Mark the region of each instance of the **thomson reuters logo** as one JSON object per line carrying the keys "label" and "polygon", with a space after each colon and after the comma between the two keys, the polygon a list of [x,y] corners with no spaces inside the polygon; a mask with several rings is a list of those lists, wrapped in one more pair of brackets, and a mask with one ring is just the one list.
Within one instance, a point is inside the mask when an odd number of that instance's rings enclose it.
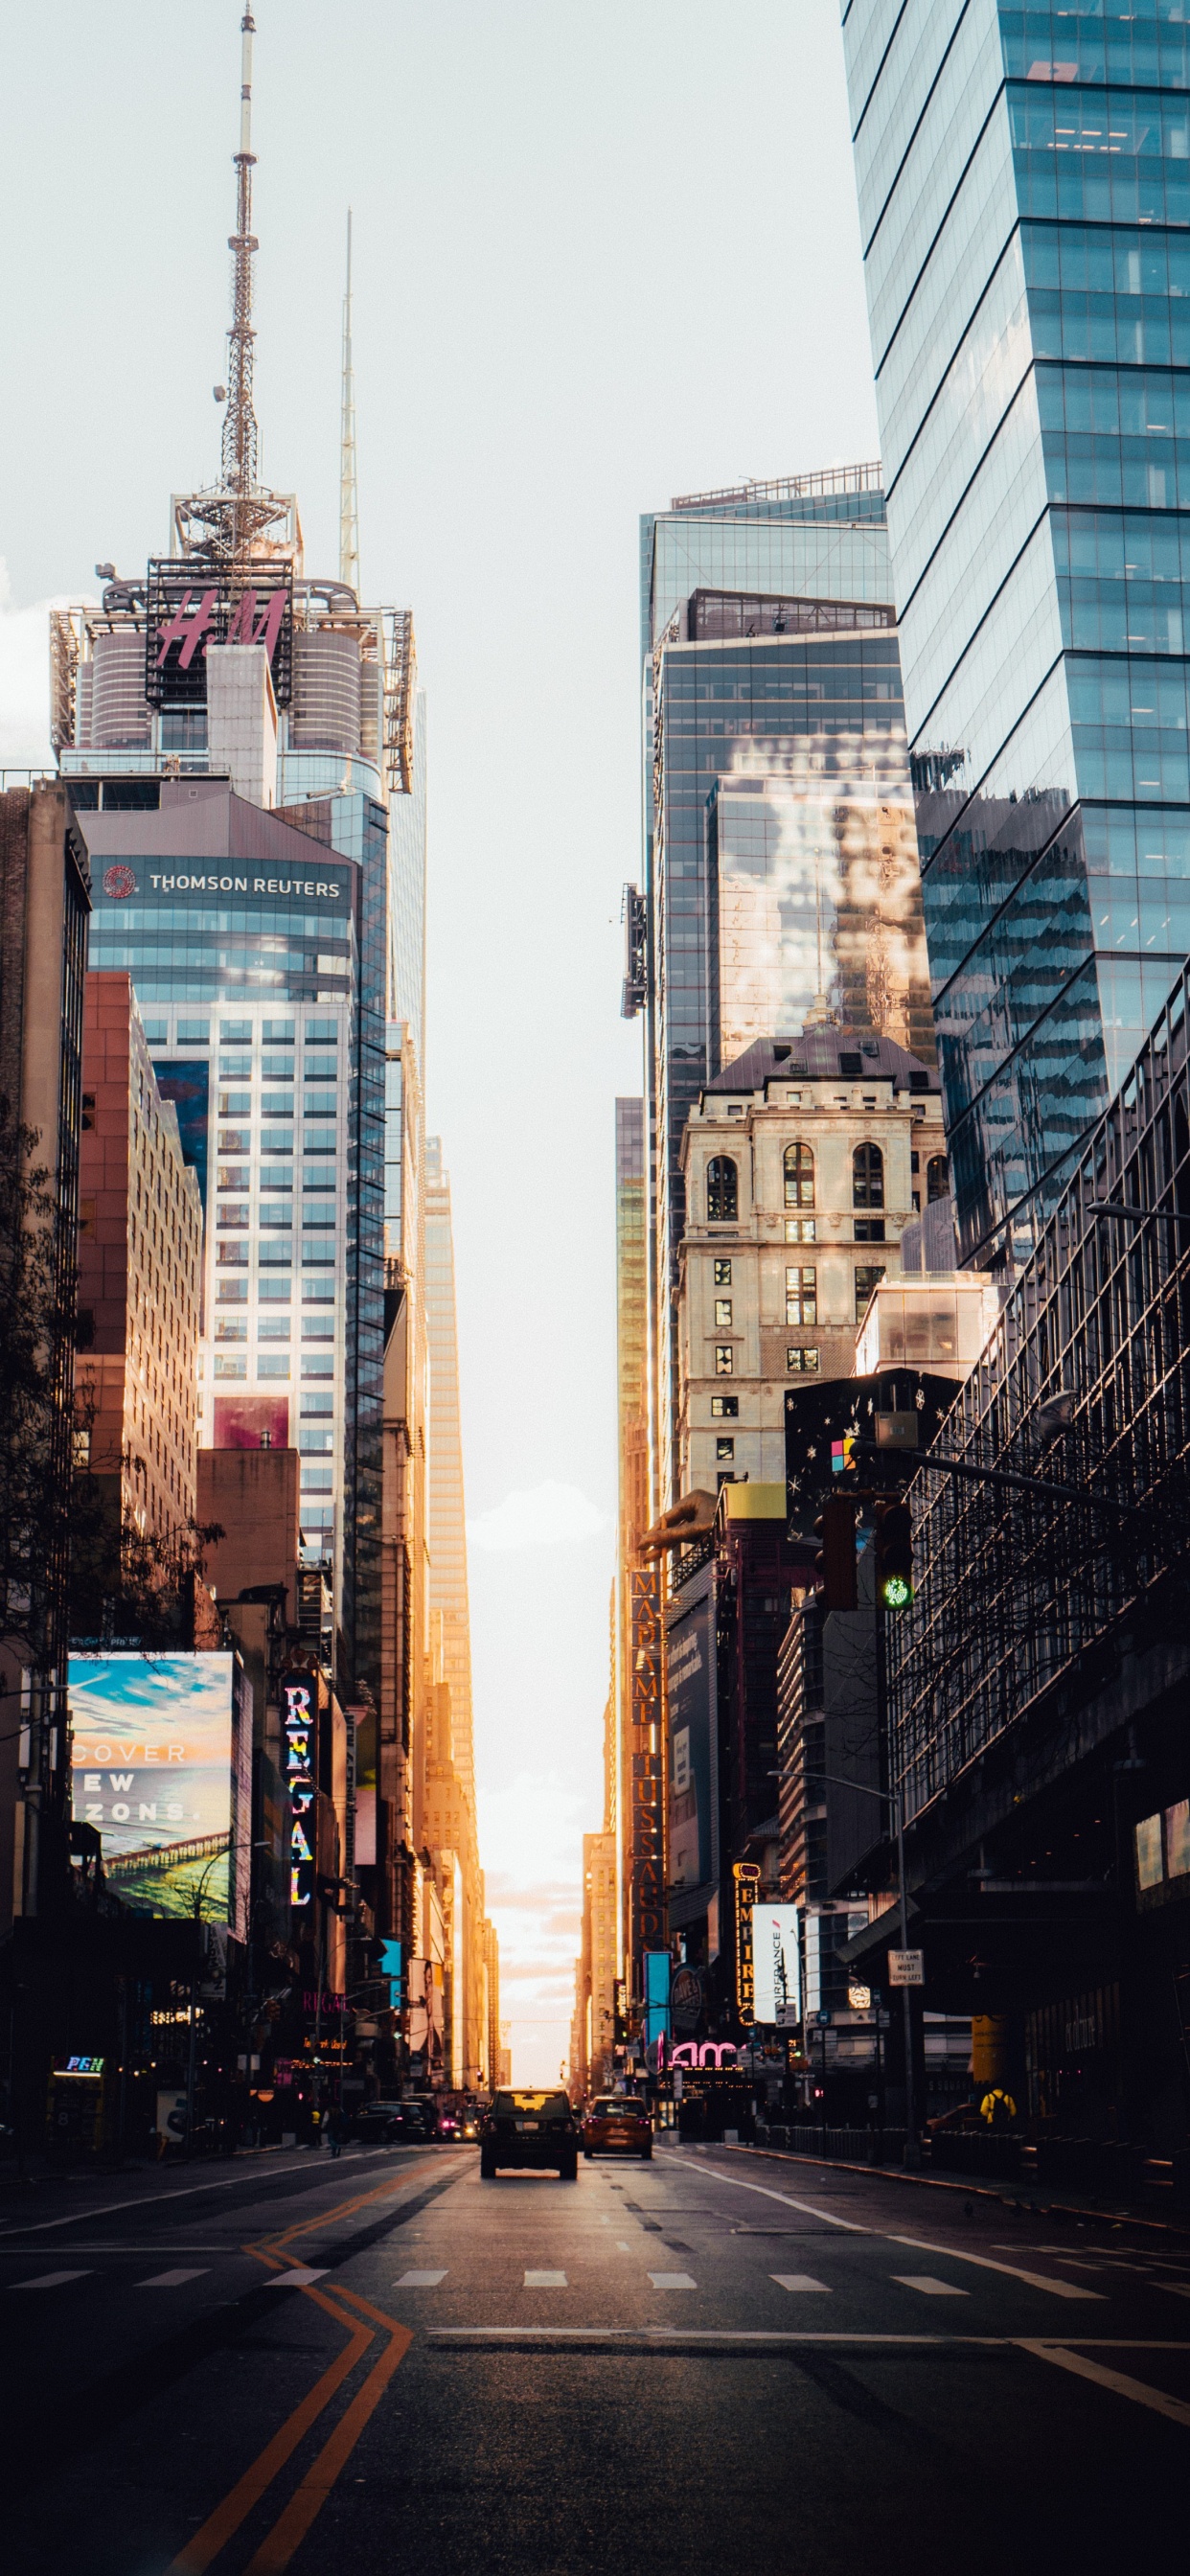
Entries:
{"label": "thomson reuters logo", "polygon": [[102,881],[104,894],[114,900],[125,900],[136,893],[136,879],[134,870],[126,864],[115,864],[105,870]]}

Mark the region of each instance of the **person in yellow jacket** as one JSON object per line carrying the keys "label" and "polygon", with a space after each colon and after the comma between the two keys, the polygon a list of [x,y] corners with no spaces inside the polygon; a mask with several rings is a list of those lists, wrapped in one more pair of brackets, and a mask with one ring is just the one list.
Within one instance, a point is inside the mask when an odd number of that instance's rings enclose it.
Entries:
{"label": "person in yellow jacket", "polygon": [[980,2117],[990,2129],[1000,2129],[1010,2126],[1017,2119],[1017,2108],[1014,2098],[999,2086],[987,2091],[980,2102]]}

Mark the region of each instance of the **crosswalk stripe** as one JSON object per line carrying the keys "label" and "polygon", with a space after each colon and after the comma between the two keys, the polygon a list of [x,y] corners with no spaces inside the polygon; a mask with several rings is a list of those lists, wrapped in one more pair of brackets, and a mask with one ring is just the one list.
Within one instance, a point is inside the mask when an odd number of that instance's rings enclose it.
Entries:
{"label": "crosswalk stripe", "polygon": [[564,2288],[568,2286],[566,2273],[562,2271],[527,2269],[524,2274],[524,2287],[529,2288]]}
{"label": "crosswalk stripe", "polygon": [[1014,2278],[1029,2286],[1068,2300],[1103,2301],[1104,2294],[1078,2284],[1036,2273],[1019,2265],[1000,2262],[964,2249],[906,2237],[902,2235],[892,2235],[888,2241],[917,2250],[930,2251]]}
{"label": "crosswalk stripe", "polygon": [[83,2269],[59,2270],[12,2284],[13,2289],[26,2290],[38,2290],[49,2289],[85,2277],[89,2277],[91,2266]]}
{"label": "crosswalk stripe", "polygon": [[925,2295],[936,2296],[969,2296],[968,2292],[956,2286],[929,2275],[893,2275],[894,2280]]}
{"label": "crosswalk stripe", "polygon": [[830,2287],[812,2276],[801,2274],[772,2274],[771,2278],[788,2292],[830,2294]]}
{"label": "crosswalk stripe", "polygon": [[661,2290],[693,2290],[698,2286],[692,2276],[683,2272],[650,2272],[648,2276],[654,2288]]}
{"label": "crosswalk stripe", "polygon": [[328,2267],[295,2266],[271,2276],[266,2286],[277,2288],[286,2287],[307,2286],[324,2277]]}
{"label": "crosswalk stripe", "polygon": [[395,2283],[396,2288],[429,2287],[438,2286],[447,2276],[447,2269],[408,2269]]}
{"label": "crosswalk stripe", "polygon": [[174,2268],[153,2276],[148,2276],[134,2286],[140,2287],[169,2288],[180,2286],[199,2277],[204,2277],[209,2266],[188,2268]]}

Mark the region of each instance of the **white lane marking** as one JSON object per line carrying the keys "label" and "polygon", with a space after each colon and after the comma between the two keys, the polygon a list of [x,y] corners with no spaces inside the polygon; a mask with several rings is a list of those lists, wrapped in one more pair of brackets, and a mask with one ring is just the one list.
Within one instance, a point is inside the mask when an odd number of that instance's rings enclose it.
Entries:
{"label": "white lane marking", "polygon": [[395,2288],[436,2287],[447,2277],[447,2269],[408,2269],[395,2283]]}
{"label": "white lane marking", "polygon": [[770,2274],[771,2279],[788,2292],[799,2293],[814,2293],[831,2294],[830,2286],[811,2276],[804,2274],[783,2274]]}
{"label": "white lane marking", "polygon": [[173,2288],[205,2276],[208,2266],[190,2268],[182,2267],[167,2270],[157,2275],[147,2277],[133,2286],[149,2288]]}
{"label": "white lane marking", "polygon": [[969,2296],[968,2292],[934,2276],[926,2275],[892,2275],[891,2279],[926,2296]]}
{"label": "white lane marking", "polygon": [[1017,2265],[1008,2265],[955,2246],[943,2245],[896,2234],[888,2239],[891,2243],[938,2254],[997,2272],[1019,2280],[1029,2286],[1069,2300],[1103,2301],[1104,2294],[1051,2276],[1041,2275]]}
{"label": "white lane marking", "polygon": [[[0,2230],[0,2236],[4,2239],[43,2233],[66,2226],[85,2224],[97,2217],[224,2189],[243,2188],[252,2180],[251,2174],[241,2173],[222,2181],[209,2182],[86,2209],[50,2221],[30,2222]],[[318,2179],[320,2169],[316,2161],[312,2166],[286,2168]],[[386,2162],[393,2151],[378,2151],[360,2160],[376,2162],[383,2152]],[[396,2169],[399,2176],[410,2176],[410,2168],[406,2165]],[[411,2148],[394,2152],[410,2154],[419,2152]],[[276,2155],[289,2154],[291,2150],[275,2150]],[[327,2174],[324,2178],[329,2184],[331,2177]]]}
{"label": "white lane marking", "polygon": [[528,2288],[547,2289],[568,2287],[566,2272],[560,2270],[526,2269],[524,2276],[524,2286]]}
{"label": "white lane marking", "polygon": [[683,2272],[650,2272],[648,2276],[654,2288],[661,2290],[693,2290],[698,2286],[692,2276]]}
{"label": "white lane marking", "polygon": [[628,2253],[631,2249],[630,2244],[624,2240],[617,2240],[617,2249]]}
{"label": "white lane marking", "polygon": [[1019,2348],[1159,2414],[1190,2429],[1190,2404],[1163,2391],[1091,2360],[1082,2352],[1073,2351],[1066,2347],[1032,2339],[1018,2341]]}
{"label": "white lane marking", "polygon": [[693,2166],[693,2160],[677,2156],[669,2160],[678,2164],[689,2165],[706,2179],[712,2179],[727,2186],[745,2189],[778,2202],[848,2232],[871,2234],[875,2231],[784,2193],[725,2173],[710,2165]]}
{"label": "white lane marking", "polygon": [[90,2268],[84,2269],[59,2270],[9,2285],[16,2290],[46,2290],[90,2275]]}
{"label": "white lane marking", "polygon": [[271,2276],[266,2285],[274,2288],[304,2286],[311,2284],[325,2276],[328,2267],[295,2266]]}

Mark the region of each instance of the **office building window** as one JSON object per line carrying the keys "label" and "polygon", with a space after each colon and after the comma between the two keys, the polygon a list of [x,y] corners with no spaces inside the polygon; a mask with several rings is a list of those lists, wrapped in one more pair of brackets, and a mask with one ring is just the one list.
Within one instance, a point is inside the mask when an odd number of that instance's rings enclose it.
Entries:
{"label": "office building window", "polygon": [[885,1265],[857,1265],[855,1273],[855,1312],[857,1322],[862,1320],[874,1291],[885,1275]]}
{"label": "office building window", "polygon": [[884,1205],[884,1180],[882,1152],[878,1145],[866,1142],[857,1146],[853,1154],[853,1207],[857,1209],[882,1209]]}
{"label": "office building window", "polygon": [[786,1265],[786,1323],[793,1325],[817,1325],[816,1269],[812,1266]]}
{"label": "office building window", "polygon": [[734,1353],[732,1345],[728,1344],[715,1345],[715,1373],[719,1375],[734,1374]]}
{"label": "office building window", "polygon": [[214,1374],[217,1379],[245,1380],[246,1376],[246,1355],[217,1351],[214,1360]]}
{"label": "office building window", "polygon": [[812,1217],[785,1217],[785,1239],[787,1243],[812,1244],[816,1242],[816,1219]]}
{"label": "office building window", "polygon": [[732,1264],[730,1259],[716,1259],[713,1265],[714,1285],[718,1287],[730,1287],[732,1283]]}
{"label": "office building window", "polygon": [[714,1319],[716,1327],[731,1328],[733,1317],[732,1299],[725,1297],[720,1297],[715,1300],[715,1314]]}
{"label": "office building window", "polygon": [[708,1164],[706,1185],[708,1222],[735,1222],[738,1218],[738,1176],[736,1162],[728,1156],[714,1156]]}
{"label": "office building window", "polygon": [[815,1202],[814,1161],[812,1150],[804,1142],[793,1142],[784,1151],[784,1200],[786,1208],[811,1208]]}
{"label": "office building window", "polygon": [[713,1395],[710,1404],[711,1416],[713,1420],[738,1418],[738,1397],[734,1395]]}
{"label": "office building window", "polygon": [[854,1238],[857,1243],[885,1242],[885,1221],[883,1217],[861,1217],[857,1216],[854,1221]]}
{"label": "office building window", "polygon": [[288,1355],[261,1353],[258,1358],[258,1367],[257,1371],[259,1378],[288,1379],[290,1372],[290,1363]]}
{"label": "office building window", "polygon": [[948,1195],[950,1190],[949,1170],[946,1156],[942,1155],[929,1158],[927,1165],[927,1198],[930,1203]]}
{"label": "office building window", "polygon": [[818,1373],[820,1364],[820,1354],[818,1348],[813,1346],[789,1346],[787,1350],[787,1370],[792,1373]]}
{"label": "office building window", "polygon": [[731,1461],[734,1457],[734,1439],[730,1436],[719,1436],[716,1441],[716,1458],[720,1461]]}

